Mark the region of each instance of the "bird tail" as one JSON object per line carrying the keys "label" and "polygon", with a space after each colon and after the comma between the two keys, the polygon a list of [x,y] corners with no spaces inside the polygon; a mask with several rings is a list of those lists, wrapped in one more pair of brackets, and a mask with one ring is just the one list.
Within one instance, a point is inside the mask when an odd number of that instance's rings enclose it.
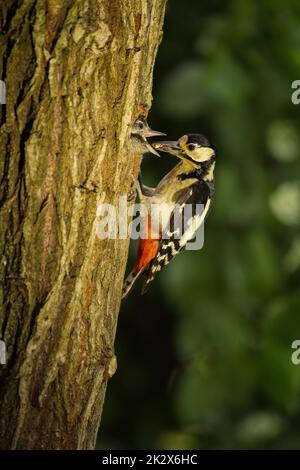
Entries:
{"label": "bird tail", "polygon": [[125,299],[128,295],[130,292],[135,282],[139,276],[141,274],[142,270],[136,272],[133,269],[124,282],[123,286],[122,295],[122,299]]}

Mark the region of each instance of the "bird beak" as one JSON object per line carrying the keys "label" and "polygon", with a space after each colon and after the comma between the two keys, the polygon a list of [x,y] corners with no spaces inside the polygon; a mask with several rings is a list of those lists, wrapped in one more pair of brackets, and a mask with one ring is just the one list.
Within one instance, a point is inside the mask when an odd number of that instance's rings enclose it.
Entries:
{"label": "bird beak", "polygon": [[145,140],[145,144],[149,152],[159,157],[160,157],[160,155],[153,147],[150,143]]}
{"label": "bird beak", "polygon": [[166,136],[166,134],[159,131],[152,130],[151,128],[148,129],[144,131],[144,136],[147,137],[151,137]]}
{"label": "bird beak", "polygon": [[182,153],[182,150],[179,145],[178,141],[160,141],[152,144],[154,148],[163,152],[166,152],[176,156],[180,158]]}

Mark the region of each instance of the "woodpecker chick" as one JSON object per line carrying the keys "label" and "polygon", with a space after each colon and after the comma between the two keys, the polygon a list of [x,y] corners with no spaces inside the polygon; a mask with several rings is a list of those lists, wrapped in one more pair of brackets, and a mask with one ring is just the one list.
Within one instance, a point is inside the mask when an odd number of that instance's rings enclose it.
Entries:
{"label": "woodpecker chick", "polygon": [[160,158],[159,154],[147,140],[148,136],[149,137],[165,136],[166,134],[158,131],[152,130],[149,126],[147,122],[143,117],[139,117],[135,122],[132,129],[131,136],[131,140],[134,153],[141,155],[148,152],[152,153]]}
{"label": "woodpecker chick", "polygon": [[135,184],[137,177],[139,177],[141,160],[144,153],[149,153],[149,152],[159,157],[159,154],[147,140],[148,137],[152,137],[165,136],[166,134],[158,131],[152,130],[149,126],[145,118],[140,116],[135,122],[132,129],[131,136],[131,141],[132,151],[134,155],[133,174],[134,178],[134,182],[130,193],[127,200],[131,200],[135,198],[135,191],[133,188]]}
{"label": "woodpecker chick", "polygon": [[[214,191],[214,183],[215,151],[206,137],[200,134],[188,134],[183,136],[177,141],[169,141],[157,142],[152,145],[157,149],[177,157],[182,160],[161,180],[156,188],[148,188],[146,193],[141,187],[141,202],[149,207],[153,204],[158,204],[163,207],[164,216],[169,222],[164,225],[158,220],[153,220],[153,210],[141,222],[149,229],[147,238],[141,238],[139,242],[137,260],[132,271],[125,281],[123,289],[123,298],[127,296],[135,281],[143,273],[147,273],[142,293],[146,291],[149,283],[153,281],[156,274],[165,266],[184,248],[188,241],[194,238],[196,232],[206,218]],[[176,209],[180,208],[180,212],[184,218],[184,208],[187,204],[191,204],[193,209],[198,204],[202,204],[204,208],[201,215],[197,214],[192,215],[187,229],[177,237],[181,227],[177,227],[178,221]]]}

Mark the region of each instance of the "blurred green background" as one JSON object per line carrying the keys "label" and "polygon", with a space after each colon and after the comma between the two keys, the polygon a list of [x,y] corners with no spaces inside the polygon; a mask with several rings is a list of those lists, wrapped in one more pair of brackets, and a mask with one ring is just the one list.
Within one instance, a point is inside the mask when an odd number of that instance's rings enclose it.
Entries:
{"label": "blurred green background", "polygon": [[[300,107],[291,103],[291,83],[300,77],[300,1],[254,0],[169,0],[163,38],[155,67],[153,103],[149,121],[153,128],[166,132],[169,138],[177,138],[187,132],[204,132],[217,147],[216,190],[213,208],[205,225],[205,244],[203,250],[184,252],[162,271],[147,294],[141,298],[139,284],[122,307],[116,343],[119,370],[109,384],[99,439],[99,448],[124,449],[154,448],[173,449],[274,448],[300,448],[300,367],[291,363],[291,343],[300,337],[300,144],[299,126]],[[175,161],[167,156],[160,160],[147,155],[143,163],[144,181],[154,185]],[[133,265],[135,246],[128,264]]]}

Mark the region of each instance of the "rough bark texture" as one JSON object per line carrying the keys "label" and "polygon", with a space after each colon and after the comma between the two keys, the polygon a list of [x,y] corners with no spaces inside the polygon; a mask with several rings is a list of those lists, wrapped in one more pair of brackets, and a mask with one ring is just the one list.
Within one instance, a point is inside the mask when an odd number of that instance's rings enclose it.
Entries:
{"label": "rough bark texture", "polygon": [[0,139],[1,217],[0,236],[2,305],[1,332],[7,347],[7,366],[0,366],[1,380],[0,436],[2,448],[42,449],[89,449],[94,447],[102,409],[107,381],[116,368],[114,341],[129,240],[100,240],[96,233],[98,219],[96,212],[101,201],[117,205],[119,196],[130,193],[133,159],[129,149],[130,127],[140,111],[146,115],[151,102],[152,72],[158,45],[160,41],[166,0],[7,0],[1,3],[0,78],[6,82],[7,106],[0,106]]}

